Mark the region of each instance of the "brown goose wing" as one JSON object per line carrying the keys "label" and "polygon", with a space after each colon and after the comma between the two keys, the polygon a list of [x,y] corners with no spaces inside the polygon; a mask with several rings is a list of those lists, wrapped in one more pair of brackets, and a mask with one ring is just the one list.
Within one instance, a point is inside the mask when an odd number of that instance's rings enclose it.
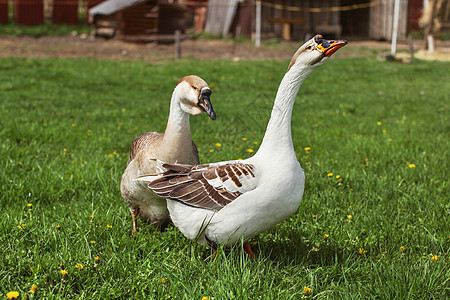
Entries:
{"label": "brown goose wing", "polygon": [[234,200],[241,195],[255,188],[258,181],[254,165],[238,161],[230,161],[216,164],[208,164],[192,166],[191,165],[169,164],[163,163],[162,167],[164,171],[161,177],[149,183],[149,187],[157,194],[162,197],[178,201],[190,206],[207,209],[215,210],[219,210]]}

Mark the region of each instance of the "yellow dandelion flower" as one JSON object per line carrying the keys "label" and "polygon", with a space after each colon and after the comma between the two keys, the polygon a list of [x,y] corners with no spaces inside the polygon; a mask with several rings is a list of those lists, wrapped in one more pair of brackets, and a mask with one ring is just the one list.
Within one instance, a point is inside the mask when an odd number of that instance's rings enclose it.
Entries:
{"label": "yellow dandelion flower", "polygon": [[82,270],[84,267],[82,264],[78,263],[75,265],[76,268]]}
{"label": "yellow dandelion flower", "polygon": [[384,133],[387,133],[387,130],[386,129],[382,129],[383,134]]}
{"label": "yellow dandelion flower", "polygon": [[247,141],[247,138],[242,138],[242,141]]}
{"label": "yellow dandelion flower", "polygon": [[164,284],[168,282],[169,280],[168,279],[164,277],[164,278],[161,279],[161,282]]}
{"label": "yellow dandelion flower", "polygon": [[436,255],[432,255],[431,258],[432,261],[438,261],[438,258],[440,258]]}
{"label": "yellow dandelion flower", "polygon": [[358,251],[359,254],[363,254],[367,252],[368,251],[362,248],[359,248]]}
{"label": "yellow dandelion flower", "polygon": [[8,300],[9,299],[15,299],[19,297],[20,293],[16,291],[12,291],[10,293],[9,291],[6,295]]}
{"label": "yellow dandelion flower", "polygon": [[63,269],[65,268],[65,265],[61,263],[59,266]]}
{"label": "yellow dandelion flower", "polygon": [[203,300],[209,300],[211,299],[205,296],[204,296],[200,299]]}
{"label": "yellow dandelion flower", "polygon": [[119,155],[118,154],[118,153],[114,151],[113,154],[115,156]]}
{"label": "yellow dandelion flower", "polygon": [[306,151],[310,151],[311,149],[311,147],[305,147],[304,150]]}
{"label": "yellow dandelion flower", "polygon": [[256,145],[259,143],[256,141],[254,141],[253,144]]}
{"label": "yellow dandelion flower", "polygon": [[414,164],[409,164],[409,168],[414,168],[417,166]]}
{"label": "yellow dandelion flower", "polygon": [[92,133],[92,130],[87,130],[87,133],[90,134]]}
{"label": "yellow dandelion flower", "polygon": [[441,107],[441,111],[444,111],[446,109],[443,107]]}
{"label": "yellow dandelion flower", "polygon": [[352,215],[347,215],[348,220],[352,220]]}
{"label": "yellow dandelion flower", "polygon": [[20,229],[24,229],[26,226],[26,224],[20,223],[17,227]]}
{"label": "yellow dandelion flower", "polygon": [[388,141],[391,142],[392,140],[392,138],[389,138]]}
{"label": "yellow dandelion flower", "polygon": [[111,154],[106,155],[109,157],[107,158],[110,158],[115,157],[113,156],[115,155]]}
{"label": "yellow dandelion flower", "polygon": [[242,160],[242,158],[238,158],[237,160]]}
{"label": "yellow dandelion flower", "polygon": [[93,219],[94,217],[94,215],[91,215],[90,218]]}
{"label": "yellow dandelion flower", "polygon": [[312,289],[308,287],[304,287],[303,292],[304,295],[310,295],[312,291]]}
{"label": "yellow dandelion flower", "polygon": [[326,240],[329,238],[329,234],[324,234],[323,239]]}
{"label": "yellow dandelion flower", "polygon": [[32,204],[30,202],[29,204],[28,202],[27,207],[31,209],[32,208]]}
{"label": "yellow dandelion flower", "polygon": [[64,277],[68,276],[68,271],[64,270],[61,270],[61,275]]}
{"label": "yellow dandelion flower", "polygon": [[36,284],[33,284],[31,287],[30,292],[31,294],[35,294],[37,290],[37,288],[38,288]]}
{"label": "yellow dandelion flower", "polygon": [[407,249],[403,246],[401,246],[400,249],[401,252],[403,252]]}
{"label": "yellow dandelion flower", "polygon": [[213,149],[209,149],[210,154],[211,153],[215,151]]}
{"label": "yellow dandelion flower", "polygon": [[327,176],[331,178],[333,175],[333,173],[328,173]]}
{"label": "yellow dandelion flower", "polygon": [[337,178],[335,179],[340,179],[342,177],[339,175],[334,176]]}
{"label": "yellow dandelion flower", "polygon": [[314,126],[317,127],[320,125],[317,123],[315,123]]}
{"label": "yellow dandelion flower", "polygon": [[62,229],[61,228],[60,224],[59,226],[58,224],[55,228],[58,230]]}
{"label": "yellow dandelion flower", "polygon": [[248,149],[247,150],[248,153],[253,153],[254,151],[254,150],[250,148]]}
{"label": "yellow dandelion flower", "polygon": [[101,261],[100,260],[100,257],[98,256],[97,256],[93,259],[97,262]]}
{"label": "yellow dandelion flower", "polygon": [[72,127],[75,127],[77,125],[74,123],[72,123]]}
{"label": "yellow dandelion flower", "polygon": [[96,244],[96,241],[90,241],[91,244]]}
{"label": "yellow dandelion flower", "polygon": [[314,214],[312,217],[315,218],[317,218],[317,215]]}
{"label": "yellow dandelion flower", "polygon": [[221,143],[215,143],[216,148],[217,147],[221,147],[222,146]]}
{"label": "yellow dandelion flower", "polygon": [[106,225],[107,229],[112,229],[112,225],[107,225],[107,227]]}
{"label": "yellow dandelion flower", "polygon": [[382,122],[378,121],[377,124],[379,126],[383,125],[382,124]]}
{"label": "yellow dandelion flower", "polygon": [[67,150],[65,147],[63,150],[64,153],[68,151]]}

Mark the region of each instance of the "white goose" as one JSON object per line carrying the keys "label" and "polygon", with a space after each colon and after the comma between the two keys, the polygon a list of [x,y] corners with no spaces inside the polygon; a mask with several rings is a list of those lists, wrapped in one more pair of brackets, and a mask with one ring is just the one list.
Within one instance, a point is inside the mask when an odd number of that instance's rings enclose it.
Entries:
{"label": "white goose", "polygon": [[191,138],[189,119],[189,114],[194,115],[200,114],[205,111],[213,121],[216,117],[210,101],[211,90],[205,81],[196,75],[183,77],[177,84],[172,95],[170,107],[170,112],[166,129],[164,134],[155,132],[148,132],[134,139],[130,149],[130,156],[125,170],[121,180],[121,193],[131,212],[133,223],[133,231],[137,231],[136,216],[154,225],[164,227],[170,220],[165,199],[158,196],[148,188],[145,183],[134,180],[137,176],[156,172],[155,158],[172,163],[199,164],[199,158],[197,148]]}
{"label": "white goose", "polygon": [[[195,240],[201,244],[214,247],[218,244],[234,244],[242,238],[246,240],[271,228],[291,215],[297,210],[303,195],[305,180],[305,176],[294,151],[291,133],[291,115],[296,96],[303,81],[315,68],[321,65],[336,51],[348,42],[341,40],[337,41],[325,40],[321,35],[317,35],[299,48],[293,57],[278,90],[269,122],[261,146],[254,156],[245,160],[228,161],[194,166],[190,165],[169,164],[158,160],[159,176],[143,176],[135,180],[150,182],[149,187],[158,195],[166,198],[172,221],[187,238]],[[245,250],[250,256],[254,256],[247,242],[243,245]]]}

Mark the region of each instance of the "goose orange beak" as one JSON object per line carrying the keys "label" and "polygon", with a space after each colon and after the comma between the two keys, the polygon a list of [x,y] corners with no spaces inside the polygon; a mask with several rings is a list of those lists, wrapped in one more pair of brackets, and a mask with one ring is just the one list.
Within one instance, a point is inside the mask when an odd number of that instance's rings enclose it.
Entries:
{"label": "goose orange beak", "polygon": [[330,57],[333,54],[340,48],[344,46],[348,43],[346,40],[328,40],[324,39],[321,35],[316,35],[315,37],[315,41],[317,44],[317,49],[323,52],[326,57]]}

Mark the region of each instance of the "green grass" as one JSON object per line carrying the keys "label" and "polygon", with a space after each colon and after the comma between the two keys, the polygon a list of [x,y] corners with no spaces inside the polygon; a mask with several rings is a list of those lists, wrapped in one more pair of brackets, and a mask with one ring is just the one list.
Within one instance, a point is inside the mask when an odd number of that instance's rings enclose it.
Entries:
{"label": "green grass", "polygon": [[[179,77],[194,73],[204,78],[213,88],[212,100],[217,116],[217,121],[210,121],[206,115],[191,118],[191,128],[203,162],[249,157],[248,149],[257,149],[263,135],[275,92],[289,62],[269,61],[238,62],[218,61],[184,61],[154,65],[129,61],[116,62],[91,59],[0,59],[0,183],[0,208],[3,213],[0,222],[0,294],[18,290],[23,298],[34,283],[39,287],[35,298],[134,299],[200,299],[204,296],[214,299],[296,299],[301,298],[360,299],[443,299],[450,296],[450,243],[449,163],[449,63],[419,61],[411,65],[383,62],[371,57],[335,59],[317,70],[305,81],[295,105],[292,123],[294,147],[306,174],[305,194],[297,213],[271,230],[250,241],[258,259],[250,261],[238,246],[230,250],[221,249],[215,261],[210,263],[211,251],[186,239],[172,226],[162,233],[140,222],[141,231],[131,239],[131,216],[120,195],[119,182],[127,160],[129,145],[133,138],[146,131],[164,131],[171,93]],[[309,297],[303,294],[304,286],[313,289]],[[67,270],[68,276],[62,278],[61,269]]]}
{"label": "green grass", "polygon": [[0,24],[0,35],[28,36],[34,37],[49,36],[60,36],[72,34],[73,32],[77,32],[77,34],[88,33],[92,32],[92,27],[85,24],[81,24],[82,22],[78,25],[74,25],[56,24],[46,23],[41,25],[31,26],[26,26],[13,23],[4,24]]}

